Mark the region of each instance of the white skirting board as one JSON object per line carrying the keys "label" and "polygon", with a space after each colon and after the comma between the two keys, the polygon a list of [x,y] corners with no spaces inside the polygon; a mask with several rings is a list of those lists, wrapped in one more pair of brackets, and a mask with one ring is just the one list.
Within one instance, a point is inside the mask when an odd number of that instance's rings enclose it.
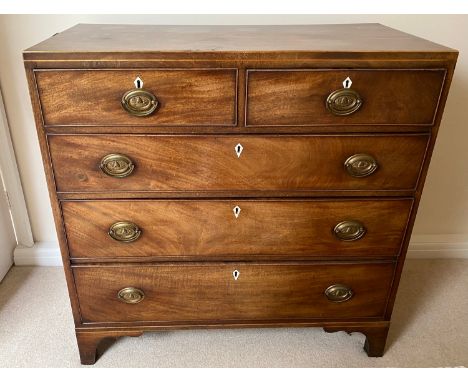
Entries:
{"label": "white skirting board", "polygon": [[[468,259],[468,236],[464,235],[413,235],[409,248],[407,258],[429,259],[444,258],[461,258]],[[32,265],[39,266],[62,266],[62,262],[59,249],[58,244],[54,242],[40,242],[31,247],[18,246],[14,252],[14,261],[15,265],[20,266]]]}
{"label": "white skirting board", "polygon": [[410,258],[432,259],[443,258],[461,258],[468,259],[468,235],[452,234],[446,234],[444,235],[413,235],[410,242],[407,257]]}
{"label": "white skirting board", "polygon": [[59,248],[58,243],[54,242],[37,242],[31,247],[27,247],[19,245],[14,251],[14,264],[17,266],[62,266],[62,261]]}

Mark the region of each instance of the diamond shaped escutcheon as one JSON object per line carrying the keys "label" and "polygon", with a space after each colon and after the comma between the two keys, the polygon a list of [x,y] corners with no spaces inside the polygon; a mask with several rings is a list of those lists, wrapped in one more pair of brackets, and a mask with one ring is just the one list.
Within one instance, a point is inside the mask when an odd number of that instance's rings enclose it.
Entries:
{"label": "diamond shaped escutcheon", "polygon": [[343,87],[346,89],[351,88],[352,83],[352,79],[351,81],[350,77],[347,77],[343,82]]}
{"label": "diamond shaped escutcheon", "polygon": [[233,209],[234,215],[236,219],[239,217],[241,210],[242,209],[238,206],[235,206]]}
{"label": "diamond shaped escutcheon", "polygon": [[235,151],[237,156],[240,157],[241,154],[243,150],[243,146],[239,143],[235,146]]}
{"label": "diamond shaped escutcheon", "polygon": [[134,84],[136,89],[140,89],[143,88],[143,81],[139,76],[134,80]]}

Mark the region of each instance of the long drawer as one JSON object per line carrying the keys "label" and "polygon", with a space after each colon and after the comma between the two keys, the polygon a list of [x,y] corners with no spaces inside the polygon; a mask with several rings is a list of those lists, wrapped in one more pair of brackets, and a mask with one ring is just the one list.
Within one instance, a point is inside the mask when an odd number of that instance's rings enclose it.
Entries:
{"label": "long drawer", "polygon": [[182,265],[173,264],[136,266],[74,266],[73,271],[83,322],[193,321],[224,320],[333,319],[383,317],[394,270],[393,263],[357,263],[317,264],[303,263],[289,264],[267,263],[212,263],[200,264],[189,263]]}
{"label": "long drawer", "polygon": [[446,72],[442,69],[405,70],[401,69],[391,70],[248,70],[246,106],[246,124],[254,126],[321,125],[346,125],[350,124],[381,125],[415,125],[428,126],[433,125]]}
{"label": "long drawer", "polygon": [[152,200],[76,201],[62,202],[63,215],[71,258],[89,259],[148,258],[156,259],[161,258],[219,260],[239,259],[250,260],[268,256],[286,259],[303,259],[327,256],[398,256],[413,199],[370,199],[363,200]]}
{"label": "long drawer", "polygon": [[413,190],[417,183],[428,140],[428,135],[396,135],[250,136],[243,135],[219,136],[99,135],[52,135],[48,137],[56,184],[57,192],[113,191],[249,191],[366,190]]}
{"label": "long drawer", "polygon": [[[141,68],[140,70],[36,70],[35,75],[41,103],[44,125],[112,125],[116,126],[129,125],[231,125],[236,125],[237,69],[191,69],[187,70],[169,69],[150,70]],[[143,87],[136,90],[135,85]]]}

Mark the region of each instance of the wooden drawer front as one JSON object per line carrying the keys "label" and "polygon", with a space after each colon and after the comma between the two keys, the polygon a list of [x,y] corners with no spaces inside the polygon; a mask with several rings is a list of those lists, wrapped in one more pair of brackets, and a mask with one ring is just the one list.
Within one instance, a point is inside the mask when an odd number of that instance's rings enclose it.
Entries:
{"label": "wooden drawer front", "polygon": [[[246,107],[247,117],[247,125],[311,125],[386,124],[433,125],[446,70],[425,70],[249,70],[248,75]],[[352,82],[351,89],[358,93],[362,101],[360,109],[349,115],[339,116],[332,114],[326,107],[327,98],[334,90],[343,89],[343,82],[348,76]]]}
{"label": "wooden drawer front", "polygon": [[[83,322],[181,321],[226,320],[265,320],[284,319],[381,317],[385,312],[386,301],[392,279],[394,267],[392,263],[370,264],[286,264],[212,263],[208,265],[192,264],[179,265],[117,266],[82,266],[73,268]],[[323,292],[333,284],[342,284],[351,288],[354,294],[347,302],[330,302]],[[137,288],[145,294],[141,302],[132,304],[120,301],[117,292],[128,287]],[[232,276],[235,269],[239,272],[237,280]]]}
{"label": "wooden drawer front", "polygon": [[[213,70],[195,70],[50,70],[35,72],[45,125],[195,125],[236,125],[236,117],[237,69]],[[135,89],[134,79],[139,76],[142,80],[144,89],[152,93],[159,103],[157,110],[148,116],[140,117],[129,114],[121,105],[122,96],[129,90]]]}
{"label": "wooden drawer front", "polygon": [[[303,258],[318,256],[394,256],[398,254],[412,204],[411,199],[375,200],[340,201],[321,200],[305,201],[200,200],[186,201],[172,200],[146,201],[131,200],[109,201],[68,201],[62,203],[63,213],[70,252],[73,258],[166,257],[221,259],[241,258],[248,260],[264,255]],[[108,234],[110,227],[118,221],[133,222],[142,231],[138,239],[132,242],[117,241]],[[349,220],[361,222],[366,232],[361,238],[351,241],[341,240],[332,232],[338,223]],[[237,217],[233,210],[238,206]]]}
{"label": "wooden drawer front", "polygon": [[[428,139],[428,135],[398,136],[204,136],[146,136],[124,135],[107,136],[101,135],[57,135],[48,137],[58,192],[75,191],[237,191],[254,190],[258,191],[355,190],[398,190],[415,189]],[[111,153],[118,153],[127,155],[135,165],[134,171],[127,178],[115,178],[104,174],[99,167],[102,158]],[[344,164],[348,157],[364,152],[374,157],[379,166],[376,172],[366,177],[353,177],[346,171]],[[238,158],[235,148],[240,143],[243,149]]]}

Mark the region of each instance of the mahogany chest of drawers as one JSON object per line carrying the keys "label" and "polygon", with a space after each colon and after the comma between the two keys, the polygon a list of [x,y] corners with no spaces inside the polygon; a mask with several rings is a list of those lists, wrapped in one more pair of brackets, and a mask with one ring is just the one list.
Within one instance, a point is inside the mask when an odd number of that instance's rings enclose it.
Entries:
{"label": "mahogany chest of drawers", "polygon": [[382,356],[407,247],[457,57],[456,51],[377,24],[306,26],[160,26],[78,25],[24,51],[25,65],[73,313],[82,364],[95,363],[97,345],[106,337],[137,336],[146,331],[188,328],[318,326],[330,331],[364,332],[368,356]]}

